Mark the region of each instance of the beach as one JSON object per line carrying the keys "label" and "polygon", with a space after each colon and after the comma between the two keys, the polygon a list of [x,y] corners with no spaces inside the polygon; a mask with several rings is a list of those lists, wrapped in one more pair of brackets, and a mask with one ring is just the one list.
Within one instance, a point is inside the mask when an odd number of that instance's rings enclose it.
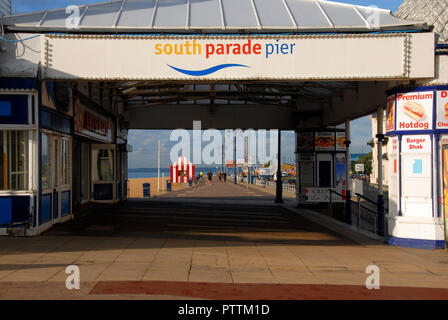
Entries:
{"label": "beach", "polygon": [[[127,189],[128,198],[143,198],[143,183],[150,183],[150,196],[152,197],[166,192],[166,181],[170,179],[170,177],[166,177],[164,178],[160,177],[160,189],[158,193],[157,183],[158,177],[154,178],[141,178],[129,179]],[[173,184],[172,187],[173,191],[188,187],[188,184]]]}

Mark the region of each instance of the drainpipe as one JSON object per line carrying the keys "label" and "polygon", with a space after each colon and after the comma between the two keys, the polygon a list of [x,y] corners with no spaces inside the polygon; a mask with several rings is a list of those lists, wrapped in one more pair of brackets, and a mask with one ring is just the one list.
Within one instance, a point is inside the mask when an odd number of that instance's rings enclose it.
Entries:
{"label": "drainpipe", "polygon": [[382,154],[382,147],[384,139],[383,128],[383,107],[379,106],[377,110],[377,133],[376,137],[378,140],[377,144],[378,178],[378,197],[377,201],[378,223],[378,234],[381,236],[385,236],[385,225],[384,221],[385,217],[384,207],[383,184],[383,177]]}
{"label": "drainpipe", "polygon": [[350,147],[349,147],[351,143],[350,138],[350,120],[347,119],[345,122],[346,138],[345,144],[346,146],[346,223],[350,225],[352,224],[352,220],[351,199],[351,178],[350,176],[351,162]]}
{"label": "drainpipe", "polygon": [[275,203],[283,203],[282,194],[282,183],[281,164],[281,131],[279,128],[278,133],[278,152],[277,156],[278,160],[277,177],[276,186],[276,196]]}

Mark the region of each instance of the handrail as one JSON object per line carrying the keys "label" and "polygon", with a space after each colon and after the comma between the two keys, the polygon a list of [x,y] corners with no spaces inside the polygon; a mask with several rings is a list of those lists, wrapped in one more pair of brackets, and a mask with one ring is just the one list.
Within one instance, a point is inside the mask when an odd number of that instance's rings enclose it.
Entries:
{"label": "handrail", "polygon": [[[361,208],[366,209],[366,210],[371,212],[371,213],[376,215],[377,214],[376,211],[373,210],[369,208],[362,205],[360,205]],[[332,193],[334,193],[339,196],[343,198],[344,198],[346,197],[341,194],[340,194],[337,192],[331,189],[327,189]],[[350,202],[354,204],[358,204],[358,203],[350,199]],[[367,199],[368,200],[371,202],[372,202],[371,200]],[[374,204],[376,204],[375,202]]]}
{"label": "handrail", "polygon": [[[371,200],[367,198],[366,198],[358,193],[356,193],[357,198],[358,200],[357,202],[352,200],[353,199],[349,199],[350,203],[350,205],[355,204],[353,205],[357,205],[358,209],[358,220],[357,218],[358,229],[362,228],[361,227],[361,216],[362,212],[361,208],[367,211],[367,212],[375,217],[374,222],[374,226],[373,226],[375,234],[377,231],[378,217],[378,213],[374,210],[362,205],[360,200],[361,198],[367,200],[367,201],[376,205],[376,203]],[[330,193],[329,210],[329,212],[332,211],[332,198],[331,196],[333,193],[339,196],[343,199],[347,197],[331,189],[327,189]]]}
{"label": "handrail", "polygon": [[[376,206],[378,205],[378,203],[358,193],[356,193],[356,197],[357,196]],[[384,209],[387,213],[389,211],[388,208],[385,207]]]}
{"label": "handrail", "polygon": [[374,201],[369,199],[362,195],[358,193],[356,193],[356,197],[357,196],[375,205],[376,205],[378,204]]}
{"label": "handrail", "polygon": [[329,192],[334,193],[342,198],[345,198],[345,196],[344,196],[341,194],[340,194],[337,192],[331,189],[328,189],[328,191],[331,191]]}

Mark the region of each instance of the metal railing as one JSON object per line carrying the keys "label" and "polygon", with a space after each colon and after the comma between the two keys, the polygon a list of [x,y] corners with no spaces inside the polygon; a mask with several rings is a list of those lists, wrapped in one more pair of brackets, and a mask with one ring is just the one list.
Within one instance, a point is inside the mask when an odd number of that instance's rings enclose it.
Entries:
{"label": "metal railing", "polygon": [[[373,232],[377,234],[378,232],[378,215],[377,211],[362,204],[361,199],[377,207],[377,203],[357,193],[356,192],[357,201],[350,200],[350,205],[357,207],[356,221],[356,225],[358,230],[362,229]],[[345,200],[345,196],[331,189],[328,189],[330,193],[328,210],[331,217],[333,210],[333,193]],[[365,228],[365,225],[373,221],[373,225],[372,228]],[[367,218],[363,218],[367,215],[371,218],[369,222]],[[365,221],[364,227],[362,221]],[[353,212],[353,210],[350,211]]]}
{"label": "metal railing", "polygon": [[[272,181],[255,179],[255,183],[253,184],[269,188],[276,188],[276,181]],[[296,191],[296,185],[292,184],[283,183],[282,185],[284,193],[285,192],[294,193],[295,195]]]}

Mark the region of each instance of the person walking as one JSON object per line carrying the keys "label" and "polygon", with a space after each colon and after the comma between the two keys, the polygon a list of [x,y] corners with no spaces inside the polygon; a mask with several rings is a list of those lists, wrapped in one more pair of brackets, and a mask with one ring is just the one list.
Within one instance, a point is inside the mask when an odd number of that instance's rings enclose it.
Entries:
{"label": "person walking", "polygon": [[219,181],[222,181],[222,173],[220,169],[218,172],[218,175]]}
{"label": "person walking", "polygon": [[207,175],[208,177],[208,182],[210,186],[212,183],[212,178],[213,174],[210,169]]}
{"label": "person walking", "polygon": [[223,179],[225,183],[226,181],[227,174],[225,171],[223,174]]}

